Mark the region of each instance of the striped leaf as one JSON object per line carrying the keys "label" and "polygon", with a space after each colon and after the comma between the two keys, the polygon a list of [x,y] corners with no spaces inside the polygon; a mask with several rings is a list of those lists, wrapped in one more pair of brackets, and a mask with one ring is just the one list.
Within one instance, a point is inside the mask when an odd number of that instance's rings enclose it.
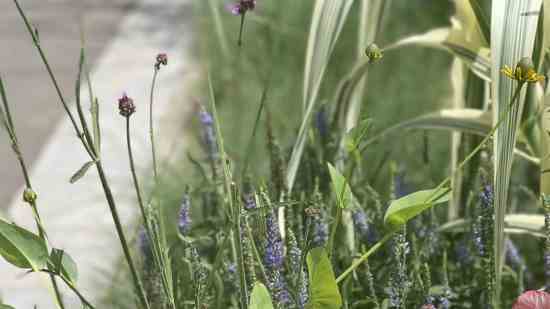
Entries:
{"label": "striped leaf", "polygon": [[[505,65],[514,66],[523,57],[532,57],[538,20],[538,15],[531,12],[538,12],[541,7],[541,0],[501,0],[492,2],[491,25],[491,56],[493,65],[491,70],[494,113],[494,123],[501,117],[507,106],[511,101],[514,92],[517,86],[516,82],[502,75],[499,70]],[[496,132],[494,147],[494,154],[495,166],[494,170],[495,192],[495,239],[494,243],[496,286],[493,300],[496,302],[500,294],[503,259],[504,255],[504,219],[506,211],[512,164],[517,132],[521,117],[525,95],[525,89],[520,93],[519,104],[515,104]]]}
{"label": "striped leaf", "polygon": [[329,61],[335,45],[353,3],[353,0],[342,0],[338,1],[326,0],[316,0],[310,28],[307,48],[304,75],[303,102],[303,116],[302,121],[296,141],[293,147],[291,158],[288,165],[287,183],[290,192],[292,189],[300,162],[306,140],[309,124],[318,95],[319,90]]}

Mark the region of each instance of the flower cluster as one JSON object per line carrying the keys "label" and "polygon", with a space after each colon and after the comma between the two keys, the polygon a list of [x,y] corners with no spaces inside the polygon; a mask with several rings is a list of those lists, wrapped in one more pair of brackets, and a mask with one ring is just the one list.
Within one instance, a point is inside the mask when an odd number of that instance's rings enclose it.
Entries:
{"label": "flower cluster", "polygon": [[185,193],[181,203],[178,218],[178,228],[181,235],[184,236],[189,232],[191,226],[190,209],[190,198],[188,193]]}
{"label": "flower cluster", "polygon": [[155,69],[158,70],[160,69],[161,65],[162,65],[166,66],[168,62],[167,54],[165,53],[159,53],[156,58]]}
{"label": "flower cluster", "polygon": [[255,9],[256,5],[256,0],[239,0],[237,3],[233,4],[230,8],[231,13],[234,15],[244,15],[247,11],[251,11]]}
{"label": "flower cluster", "polygon": [[277,217],[273,211],[266,218],[266,227],[267,231],[266,240],[264,263],[267,268],[272,270],[281,268],[283,265],[283,243],[279,231],[279,227],[277,221]]}
{"label": "flower cluster", "polygon": [[535,71],[534,65],[531,59],[526,56],[519,61],[514,69],[510,68],[511,67],[505,65],[501,72],[508,77],[512,79],[524,83],[522,82],[534,83],[542,81],[546,78],[543,75],[539,74]]}
{"label": "flower cluster", "polygon": [[133,100],[125,94],[124,93],[122,97],[118,99],[118,104],[120,116],[129,117],[135,112],[135,106]]}

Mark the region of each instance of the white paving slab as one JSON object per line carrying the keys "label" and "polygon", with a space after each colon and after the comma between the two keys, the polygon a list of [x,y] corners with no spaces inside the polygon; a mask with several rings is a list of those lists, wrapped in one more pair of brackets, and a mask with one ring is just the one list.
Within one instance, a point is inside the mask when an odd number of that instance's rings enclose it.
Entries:
{"label": "white paving slab", "polygon": [[[181,95],[184,82],[182,78],[194,71],[188,50],[191,43],[190,19],[191,15],[191,0],[142,0],[122,21],[119,33],[99,59],[92,73],[95,95],[100,99],[100,118],[103,131],[102,140],[102,160],[115,197],[122,220],[127,227],[134,219],[138,209],[132,188],[124,137],[125,121],[118,113],[116,100],[125,92],[134,99],[138,111],[132,116],[132,125],[135,155],[141,175],[147,175],[150,164],[150,152],[147,137],[147,105],[154,58],[159,51],[166,52],[169,57],[169,65],[162,68],[158,80],[156,96],[156,117],[158,122],[168,110],[172,119],[175,111],[179,113],[187,109],[186,103],[174,97]],[[31,171],[31,179],[37,191],[39,208],[53,246],[66,250],[77,262],[80,275],[78,287],[93,303],[102,297],[111,280],[106,274],[115,273],[114,266],[122,253],[110,213],[95,170],[92,170],[76,184],[70,185],[67,180],[88,158],[77,139],[68,119],[64,118],[57,126]],[[40,308],[55,308],[47,277],[37,274],[27,275],[0,259],[0,292],[5,302],[19,309],[33,308],[35,304]],[[7,214],[8,218],[25,227],[35,229],[30,210],[20,199],[17,193]],[[80,308],[78,300],[70,293],[65,293],[67,308]],[[88,102],[86,87],[82,87],[83,102]],[[163,136],[170,136],[168,130],[163,130]],[[73,97],[73,93],[66,93],[67,98]],[[131,237],[131,228],[126,235]]]}

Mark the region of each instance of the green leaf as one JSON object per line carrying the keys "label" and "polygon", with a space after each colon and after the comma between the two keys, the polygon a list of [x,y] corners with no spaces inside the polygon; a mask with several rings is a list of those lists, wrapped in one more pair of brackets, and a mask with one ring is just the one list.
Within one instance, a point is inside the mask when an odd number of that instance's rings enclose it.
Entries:
{"label": "green leaf", "polygon": [[48,269],[57,275],[61,276],[70,282],[75,286],[78,279],[78,273],[77,266],[75,262],[72,257],[62,250],[54,248],[51,253],[49,258],[48,265]]}
{"label": "green leaf", "polygon": [[342,305],[341,297],[330,261],[324,248],[318,247],[309,251],[307,257],[307,263],[309,276],[310,298],[306,308],[311,309],[339,309]]}
{"label": "green leaf", "polygon": [[352,193],[348,183],[344,176],[340,174],[340,173],[334,166],[329,163],[327,163],[332,183],[333,190],[337,200],[338,206],[343,209],[348,208],[349,204],[352,199]]}
{"label": "green leaf", "polygon": [[30,269],[37,271],[45,267],[48,259],[48,254],[46,246],[43,240],[36,235],[16,225],[0,219],[0,255],[9,263],[17,267],[25,269]]}
{"label": "green leaf", "polygon": [[366,137],[367,133],[370,128],[372,123],[371,119],[364,119],[356,126],[346,133],[344,140],[345,146],[347,151],[351,153],[358,149],[360,144],[364,139]]}
{"label": "green leaf", "polygon": [[0,304],[0,309],[15,309],[14,307],[4,304]]}
{"label": "green leaf", "polygon": [[99,156],[101,145],[101,134],[100,130],[99,113],[99,106],[98,99],[96,98],[92,100],[91,109],[93,134],[94,148],[96,151]]}
{"label": "green leaf", "polygon": [[403,197],[392,202],[386,212],[384,219],[385,224],[389,225],[393,230],[404,224],[425,210],[430,208],[437,204],[443,203],[449,201],[450,197],[450,188],[442,188],[440,189],[435,189],[418,191]]}
{"label": "green leaf", "polygon": [[72,184],[76,182],[82,178],[86,173],[90,167],[94,164],[94,161],[88,161],[90,162],[86,162],[70,179],[70,183]]}
{"label": "green leaf", "polygon": [[271,297],[267,288],[260,282],[255,282],[250,298],[250,302],[249,309],[273,309],[274,307],[272,303]]}

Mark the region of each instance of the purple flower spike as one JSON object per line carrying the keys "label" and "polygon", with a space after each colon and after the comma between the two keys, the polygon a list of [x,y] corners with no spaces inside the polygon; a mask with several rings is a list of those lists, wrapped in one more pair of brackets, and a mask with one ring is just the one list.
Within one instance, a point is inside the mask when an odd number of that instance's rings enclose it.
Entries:
{"label": "purple flower spike", "polygon": [[279,228],[276,215],[272,213],[267,216],[266,221],[267,234],[264,261],[266,267],[272,270],[280,269],[283,264],[283,245],[281,237],[279,232]]}
{"label": "purple flower spike", "polygon": [[179,213],[178,224],[178,228],[181,235],[185,236],[189,231],[191,226],[190,209],[190,199],[187,193],[183,197]]}

